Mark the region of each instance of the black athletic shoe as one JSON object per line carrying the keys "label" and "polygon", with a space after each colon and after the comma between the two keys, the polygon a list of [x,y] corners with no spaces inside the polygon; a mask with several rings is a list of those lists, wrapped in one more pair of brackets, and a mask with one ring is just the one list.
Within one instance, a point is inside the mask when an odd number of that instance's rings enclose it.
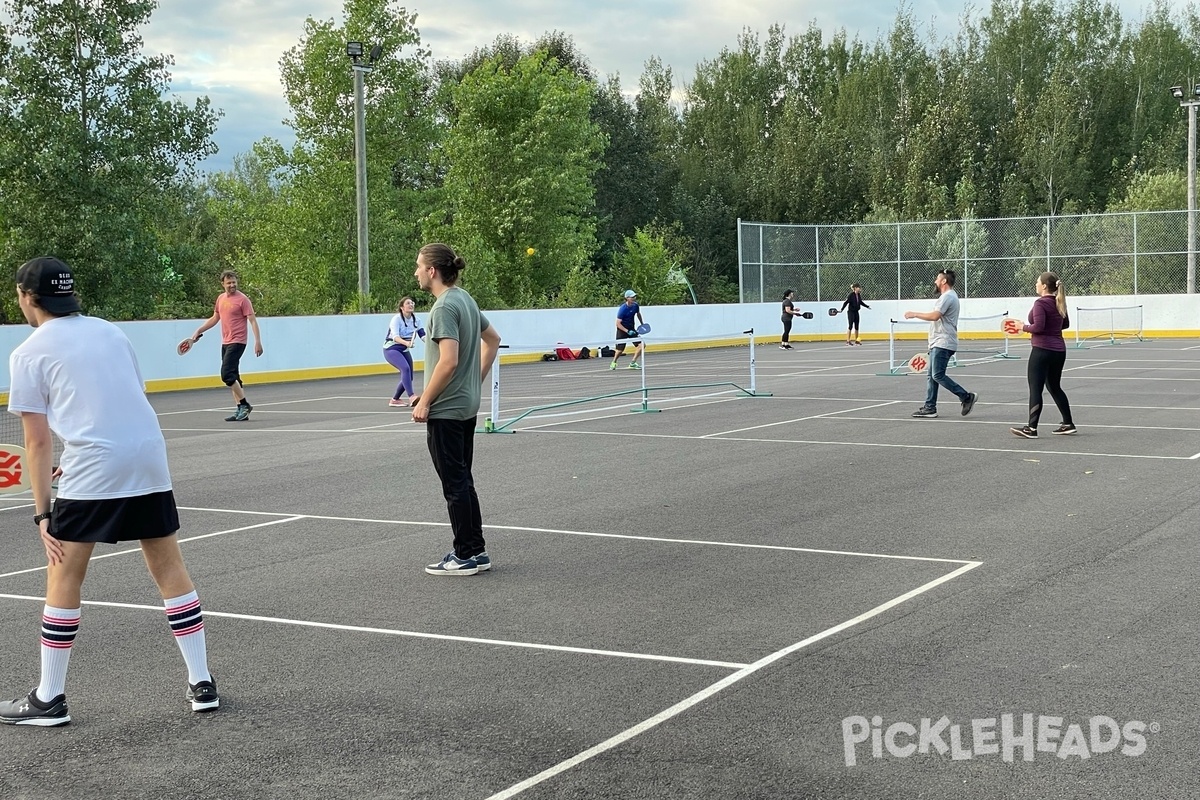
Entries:
{"label": "black athletic shoe", "polygon": [[230,422],[236,422],[248,420],[249,415],[252,410],[252,406],[248,403],[240,404],[236,409],[234,414],[224,420]]}
{"label": "black athletic shoe", "polygon": [[1036,439],[1038,436],[1037,430],[1026,425],[1021,427],[1014,427],[1010,428],[1010,432],[1018,436],[1030,439]]}
{"label": "black athletic shoe", "polygon": [[207,681],[202,681],[188,687],[186,698],[191,705],[191,709],[196,712],[206,712],[213,711],[219,708],[220,702],[214,679]]}
{"label": "black athletic shoe", "polygon": [[63,725],[71,722],[64,695],[60,694],[48,703],[41,702],[37,697],[35,688],[26,697],[0,703],[0,723],[14,725],[24,725],[50,727]]}
{"label": "black athletic shoe", "polygon": [[968,399],[962,402],[962,407],[961,412],[962,416],[966,416],[970,414],[978,398],[977,394],[972,392],[968,394]]}
{"label": "black athletic shoe", "polygon": [[1065,423],[1054,430],[1051,434],[1060,435],[1069,435],[1077,433],[1077,428],[1073,424]]}
{"label": "black athletic shoe", "polygon": [[923,406],[911,415],[915,418],[937,418],[938,414],[937,410],[935,408],[931,408],[927,406]]}

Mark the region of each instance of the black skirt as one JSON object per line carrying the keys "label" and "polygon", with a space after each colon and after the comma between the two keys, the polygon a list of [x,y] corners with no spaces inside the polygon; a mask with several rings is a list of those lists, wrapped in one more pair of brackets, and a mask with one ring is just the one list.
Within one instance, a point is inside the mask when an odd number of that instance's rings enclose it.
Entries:
{"label": "black skirt", "polygon": [[113,543],[166,537],[178,531],[180,526],[175,500],[172,490],[133,497],[88,500],[56,498],[50,523],[50,534],[61,541]]}

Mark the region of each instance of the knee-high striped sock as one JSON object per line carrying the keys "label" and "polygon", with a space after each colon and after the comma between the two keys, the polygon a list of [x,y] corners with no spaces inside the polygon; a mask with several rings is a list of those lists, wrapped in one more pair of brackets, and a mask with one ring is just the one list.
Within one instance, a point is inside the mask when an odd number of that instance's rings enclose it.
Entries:
{"label": "knee-high striped sock", "polygon": [[191,684],[212,679],[207,665],[206,644],[203,618],[197,593],[193,591],[185,595],[165,600],[164,603],[169,625],[186,663],[189,676],[187,681]]}
{"label": "knee-high striped sock", "polygon": [[78,631],[82,608],[70,609],[61,609],[45,604],[41,629],[41,677],[37,692],[38,699],[48,703],[59,695],[65,693],[65,681],[71,650]]}

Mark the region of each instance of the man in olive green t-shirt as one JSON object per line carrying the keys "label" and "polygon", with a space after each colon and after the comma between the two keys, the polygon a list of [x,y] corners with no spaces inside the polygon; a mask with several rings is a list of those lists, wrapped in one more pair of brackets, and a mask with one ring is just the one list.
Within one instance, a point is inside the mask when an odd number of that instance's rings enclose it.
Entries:
{"label": "man in olive green t-shirt", "polygon": [[426,566],[426,573],[437,575],[473,575],[492,568],[483,535],[481,513],[472,474],[474,428],[480,404],[481,384],[486,380],[500,344],[500,338],[469,293],[455,285],[465,262],[447,244],[426,244],[418,254],[415,276],[422,289],[432,292],[436,300],[429,313],[424,388],[413,400],[412,421],[427,424],[427,444],[436,470],[441,480],[453,532],[454,549],[439,562]]}

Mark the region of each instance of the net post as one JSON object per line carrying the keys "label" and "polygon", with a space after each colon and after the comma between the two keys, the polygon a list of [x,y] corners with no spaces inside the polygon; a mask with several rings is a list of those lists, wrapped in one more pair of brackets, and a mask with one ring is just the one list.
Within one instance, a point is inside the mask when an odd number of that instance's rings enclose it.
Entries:
{"label": "net post", "polygon": [[749,336],[750,377],[750,383],[749,387],[751,395],[756,395],[756,369],[755,348],[754,329],[749,329],[743,333]]}
{"label": "net post", "polygon": [[774,395],[770,392],[758,392],[756,382],[756,365],[754,329],[749,329],[741,332],[749,337],[750,375],[748,389],[738,389],[752,397],[770,397]]}
{"label": "net post", "polygon": [[490,372],[491,380],[490,415],[485,417],[484,425],[482,431],[476,430],[485,434],[500,433],[512,433],[516,431],[504,430],[500,418],[500,349],[507,349],[508,345],[501,343],[493,360]]}
{"label": "net post", "polygon": [[897,366],[896,362],[895,349],[896,327],[899,321],[895,319],[890,319],[889,336],[889,358],[887,371],[876,373],[877,376],[898,376],[902,374],[903,369]]}
{"label": "net post", "polygon": [[638,341],[642,347],[641,366],[639,373],[641,387],[640,388],[641,400],[640,404],[637,408],[629,409],[633,413],[660,413],[661,409],[649,408],[649,393],[646,382],[646,358],[648,351],[644,338],[639,335]]}
{"label": "net post", "polygon": [[1021,357],[1010,354],[1009,345],[1011,337],[1003,327],[1003,318],[1007,318],[1011,312],[1007,310],[1000,315],[1002,319],[1003,349],[1000,353],[996,354],[995,358],[1006,359],[1018,359]]}

